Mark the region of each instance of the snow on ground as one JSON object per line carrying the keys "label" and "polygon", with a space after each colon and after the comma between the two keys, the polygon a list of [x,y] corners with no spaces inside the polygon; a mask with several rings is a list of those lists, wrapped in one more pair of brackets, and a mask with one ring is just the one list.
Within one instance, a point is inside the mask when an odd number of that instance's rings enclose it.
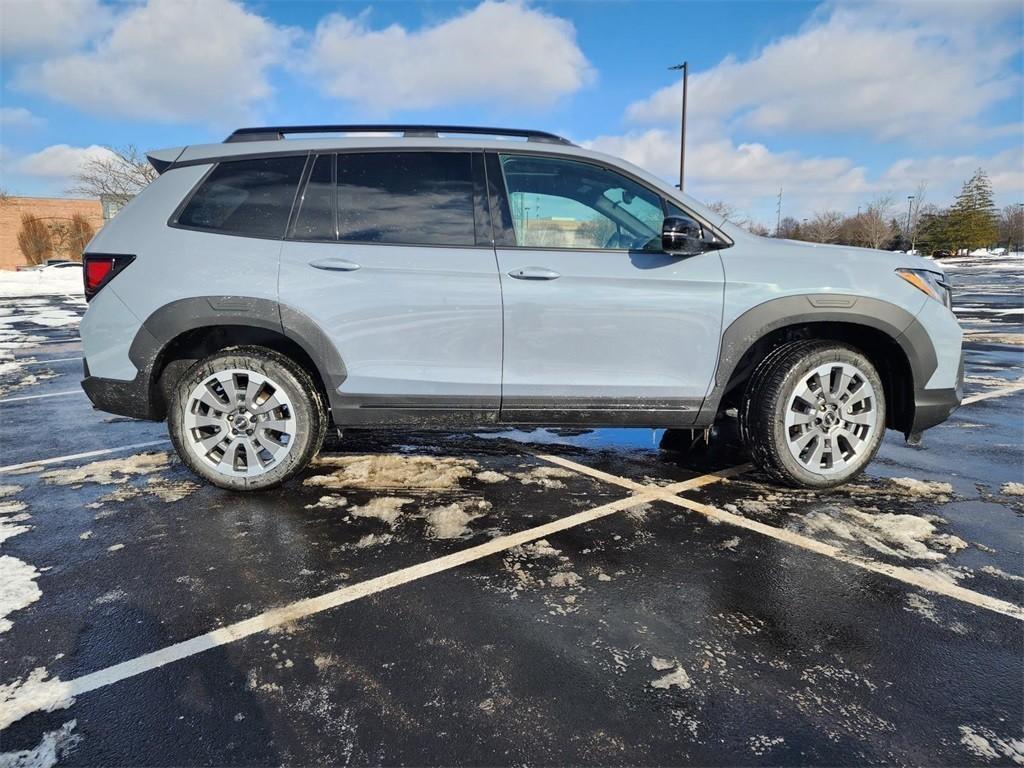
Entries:
{"label": "snow on ground", "polygon": [[13,623],[7,619],[8,615],[27,606],[40,599],[42,594],[35,580],[41,575],[33,566],[16,558],[4,555],[0,557],[0,634],[8,631]]}
{"label": "snow on ground", "polygon": [[15,272],[11,271],[0,271],[0,297],[38,296],[45,295],[65,295],[80,296],[84,294],[83,278],[81,269],[71,268],[52,269],[46,269]]}
{"label": "snow on ground", "polygon": [[41,711],[51,712],[57,709],[66,709],[74,702],[69,685],[57,677],[47,679],[49,675],[45,667],[36,667],[24,680],[17,680],[10,684],[0,685],[0,731],[29,714]]}
{"label": "snow on ground", "polygon": [[52,768],[57,765],[60,760],[68,755],[81,740],[81,736],[73,733],[77,723],[76,719],[65,723],[57,730],[45,732],[39,744],[33,749],[4,753],[0,753],[0,768]]}

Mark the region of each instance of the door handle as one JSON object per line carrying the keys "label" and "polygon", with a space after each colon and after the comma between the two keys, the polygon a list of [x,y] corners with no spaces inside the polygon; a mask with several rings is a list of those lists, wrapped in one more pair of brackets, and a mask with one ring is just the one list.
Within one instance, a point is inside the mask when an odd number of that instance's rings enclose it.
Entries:
{"label": "door handle", "polygon": [[344,259],[336,258],[327,258],[311,262],[310,265],[318,269],[333,271],[354,271],[360,268],[359,264]]}
{"label": "door handle", "polygon": [[551,280],[559,278],[561,274],[553,270],[541,267],[534,267],[524,267],[512,270],[507,273],[511,278],[526,280]]}

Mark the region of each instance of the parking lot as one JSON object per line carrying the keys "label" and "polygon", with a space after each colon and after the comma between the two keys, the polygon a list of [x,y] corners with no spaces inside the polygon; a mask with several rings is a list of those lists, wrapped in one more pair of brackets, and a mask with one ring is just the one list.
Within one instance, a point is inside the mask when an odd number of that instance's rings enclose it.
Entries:
{"label": "parking lot", "polygon": [[239,496],[201,484],[173,458],[164,426],[94,412],[80,389],[79,295],[0,297],[0,429],[0,765],[543,764],[1024,764],[1024,268],[994,260],[950,269],[967,338],[967,402],[914,448],[891,432],[867,477],[828,494],[794,491],[769,484],[727,438],[687,455],[658,451],[658,433],[647,430],[498,430],[475,433],[352,432],[330,440],[318,462],[297,480],[271,492]]}

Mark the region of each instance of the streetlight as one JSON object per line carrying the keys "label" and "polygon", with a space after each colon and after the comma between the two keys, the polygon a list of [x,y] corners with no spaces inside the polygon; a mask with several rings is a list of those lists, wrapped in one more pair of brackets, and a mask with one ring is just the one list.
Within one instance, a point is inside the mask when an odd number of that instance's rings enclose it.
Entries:
{"label": "streetlight", "polygon": [[687,108],[688,74],[688,62],[684,61],[683,63],[669,67],[669,70],[677,71],[682,69],[683,75],[683,87],[681,117],[680,156],[679,185],[679,190],[683,192],[684,184],[685,152],[686,118]]}

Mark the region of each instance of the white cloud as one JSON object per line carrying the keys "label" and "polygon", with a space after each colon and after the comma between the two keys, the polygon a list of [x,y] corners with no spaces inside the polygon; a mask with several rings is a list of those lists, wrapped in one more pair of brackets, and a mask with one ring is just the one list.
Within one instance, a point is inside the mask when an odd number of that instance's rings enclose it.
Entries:
{"label": "white cloud", "polygon": [[[694,73],[690,79],[691,113],[699,120],[762,133],[847,133],[869,135],[882,140],[920,136],[949,141],[986,133],[980,121],[988,107],[1019,94],[1020,77],[1012,71],[1012,62],[1021,50],[1019,31],[1022,14],[1017,3],[878,3],[834,5],[827,8],[800,31],[773,42],[746,61],[729,56],[710,70]],[[681,96],[678,82],[630,105],[626,116],[637,123],[666,123],[677,120]]]}
{"label": "white cloud", "polygon": [[111,13],[97,0],[3,0],[0,28],[0,51],[4,58],[23,55],[32,56],[58,50],[72,50],[106,28],[111,23]]}
{"label": "white cloud", "polygon": [[[999,206],[1017,202],[1024,193],[1024,160],[1018,150],[1008,150],[991,155],[971,154],[901,159],[875,175],[844,157],[806,157],[796,152],[777,152],[760,143],[737,143],[725,138],[688,141],[686,192],[708,202],[722,199],[735,208],[741,217],[750,217],[766,223],[774,220],[775,200],[780,187],[784,190],[784,215],[803,217],[818,211],[835,209],[849,212],[878,195],[911,193],[922,179],[928,183],[928,201],[941,206],[949,205],[962,184],[979,166],[989,174]],[[678,134],[659,129],[619,136],[603,136],[584,143],[587,147],[626,159],[672,182],[677,179],[679,154]]]}
{"label": "white cloud", "polygon": [[581,88],[593,78],[592,70],[576,41],[572,23],[517,2],[501,3],[487,0],[468,12],[431,27],[410,31],[396,24],[379,30],[369,28],[364,17],[351,18],[331,13],[319,23],[308,55],[309,67],[326,95],[353,101],[380,112],[417,109],[467,102],[502,103],[519,106],[544,106]]}
{"label": "white cloud", "polygon": [[132,6],[118,17],[112,30],[89,51],[56,57],[21,69],[15,80],[18,84],[92,113],[162,121],[192,120],[220,123],[238,119],[256,103],[271,95],[266,69],[282,60],[296,33],[280,28],[232,0],[149,0],[144,5]]}
{"label": "white cloud", "polygon": [[28,110],[22,107],[0,107],[0,129],[22,130],[41,126],[45,121]]}
{"label": "white cloud", "polygon": [[114,157],[114,152],[97,144],[86,147],[73,147],[66,144],[57,144],[20,158],[13,165],[13,170],[21,175],[52,179],[69,180],[90,160]]}

